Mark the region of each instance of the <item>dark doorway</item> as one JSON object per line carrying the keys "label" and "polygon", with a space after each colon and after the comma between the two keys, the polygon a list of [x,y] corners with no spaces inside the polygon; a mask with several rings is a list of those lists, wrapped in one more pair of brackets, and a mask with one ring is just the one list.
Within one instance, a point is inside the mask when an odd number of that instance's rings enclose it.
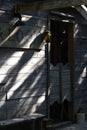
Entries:
{"label": "dark doorway", "polygon": [[[74,91],[73,86],[73,23],[72,23],[65,21],[54,20],[50,20],[50,25],[51,37],[51,41],[50,56],[50,60],[51,64],[55,67],[58,63],[59,67],[59,82],[58,86],[59,92],[59,97],[58,101],[54,101],[52,105],[51,103],[50,110],[50,117],[54,119],[54,120],[61,121],[66,121],[73,120],[73,105],[74,103],[73,92],[74,94],[73,89]],[[62,73],[62,69],[67,63],[69,67],[70,77],[70,81],[69,90],[68,92],[70,96],[70,100],[69,101],[66,97],[64,100],[64,94],[66,95],[67,91],[63,92],[65,88],[63,88],[64,84],[63,86],[64,83],[66,88],[66,84],[62,80],[64,77]],[[68,80],[67,77],[66,80]]]}
{"label": "dark doorway", "polygon": [[61,22],[57,20],[51,20],[50,23],[50,28],[52,37],[51,38],[51,51],[50,52],[51,62],[54,66],[58,63],[62,63],[64,66],[68,61],[68,31],[67,24],[65,22]]}

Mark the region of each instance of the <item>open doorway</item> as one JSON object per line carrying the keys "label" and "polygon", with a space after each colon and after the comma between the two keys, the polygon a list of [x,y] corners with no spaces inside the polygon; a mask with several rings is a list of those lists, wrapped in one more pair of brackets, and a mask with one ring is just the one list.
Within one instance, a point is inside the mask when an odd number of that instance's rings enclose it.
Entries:
{"label": "open doorway", "polygon": [[51,82],[50,80],[51,87],[50,104],[50,117],[56,121],[60,122],[61,121],[66,121],[73,120],[73,116],[74,110],[73,111],[74,98],[73,77],[73,71],[74,73],[73,64],[73,23],[72,23],[65,21],[54,20],[50,20],[50,24],[51,38],[50,57],[51,68],[53,68],[49,71],[52,73],[51,76]]}

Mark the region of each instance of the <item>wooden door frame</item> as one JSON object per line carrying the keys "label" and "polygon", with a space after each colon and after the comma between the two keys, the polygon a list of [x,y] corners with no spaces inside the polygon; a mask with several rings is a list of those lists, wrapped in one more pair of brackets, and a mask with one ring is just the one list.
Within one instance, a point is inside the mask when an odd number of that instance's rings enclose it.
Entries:
{"label": "wooden door frame", "polygon": [[[64,23],[65,22],[65,26],[68,26],[65,28],[68,28],[68,49],[69,47],[68,52],[68,56],[70,68],[70,91],[71,101],[71,105],[70,112],[71,110],[70,114],[70,118],[69,116],[70,119],[68,119],[74,121],[74,55],[73,51],[74,53],[73,42],[73,38],[74,30],[74,26],[73,22],[68,22],[59,20],[60,19],[54,19],[57,20],[61,23],[63,22]],[[50,17],[48,20],[48,28],[50,31],[50,20],[52,20]],[[61,94],[61,87],[60,89],[60,96]]]}

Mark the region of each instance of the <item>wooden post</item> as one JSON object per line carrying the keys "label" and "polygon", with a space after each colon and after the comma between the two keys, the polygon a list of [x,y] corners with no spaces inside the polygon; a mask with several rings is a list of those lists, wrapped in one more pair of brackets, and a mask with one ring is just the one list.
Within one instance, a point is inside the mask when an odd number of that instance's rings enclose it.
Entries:
{"label": "wooden post", "polygon": [[68,41],[69,45],[68,43],[69,49],[68,54],[69,52],[68,57],[69,55],[70,70],[70,77],[71,85],[70,89],[71,97],[71,120],[74,120],[74,61],[73,54],[74,56],[73,51],[73,30],[74,26],[73,28],[73,23],[69,23],[68,26],[68,32],[69,30],[68,35],[69,33],[68,37]]}
{"label": "wooden post", "polygon": [[45,47],[46,52],[46,56],[47,70],[47,79],[46,92],[46,112],[47,118],[50,118],[50,108],[49,110],[50,104],[50,52],[49,54],[50,50],[50,46],[48,42]]}

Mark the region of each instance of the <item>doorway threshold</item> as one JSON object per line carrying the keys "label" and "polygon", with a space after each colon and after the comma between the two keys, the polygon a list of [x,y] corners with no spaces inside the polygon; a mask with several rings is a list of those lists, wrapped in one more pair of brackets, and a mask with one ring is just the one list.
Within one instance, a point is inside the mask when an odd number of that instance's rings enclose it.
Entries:
{"label": "doorway threshold", "polygon": [[72,121],[66,121],[62,122],[54,123],[52,125],[53,130],[54,129],[67,126],[72,124]]}

